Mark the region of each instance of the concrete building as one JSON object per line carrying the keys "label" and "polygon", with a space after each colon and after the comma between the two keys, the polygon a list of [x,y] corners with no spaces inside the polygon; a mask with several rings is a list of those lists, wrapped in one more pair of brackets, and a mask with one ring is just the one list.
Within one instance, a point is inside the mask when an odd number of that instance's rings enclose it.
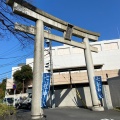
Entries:
{"label": "concrete building", "polygon": [[[91,107],[92,105],[91,95],[90,91],[88,79],[86,70],[86,66],[85,62],[84,53],[83,49],[66,45],[61,46],[53,47],[52,46],[52,51],[53,69],[55,97],[55,105],[56,107],[69,106],[77,106],[86,107],[84,106]],[[95,76],[102,76],[103,90],[104,97],[102,101],[100,101],[104,107],[110,109],[117,106],[120,106],[120,94],[117,88],[115,91],[119,93],[117,93],[117,98],[119,102],[115,103],[114,98],[115,96],[111,95],[116,93],[113,92],[115,88],[113,89],[108,86],[110,86],[114,84],[114,80],[112,79],[116,76],[119,82],[120,78],[120,73],[119,75],[120,65],[119,63],[120,59],[120,39],[116,39],[112,40],[107,40],[96,42],[90,42],[91,46],[97,47],[99,52],[97,53],[92,53],[93,61],[95,72]],[[50,60],[48,52],[48,47],[44,52],[44,58],[45,56],[44,63],[44,67],[45,65],[44,71],[46,72],[50,71],[50,67],[48,63],[50,62]],[[28,58],[30,59],[26,59],[26,64],[29,64],[33,69],[33,58]],[[48,107],[52,106],[51,105],[51,95],[49,95],[48,100]],[[13,69],[12,76],[15,71],[16,70],[21,68],[19,67],[14,67],[13,66],[12,71]],[[108,82],[111,78],[113,82]],[[10,89],[10,86],[9,88],[7,87],[6,89]]]}

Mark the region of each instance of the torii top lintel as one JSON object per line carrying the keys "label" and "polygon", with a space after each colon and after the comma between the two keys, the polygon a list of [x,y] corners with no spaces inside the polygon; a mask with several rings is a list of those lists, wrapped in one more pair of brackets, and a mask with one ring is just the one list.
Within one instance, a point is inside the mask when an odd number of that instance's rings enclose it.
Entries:
{"label": "torii top lintel", "polygon": [[[38,20],[40,18],[44,18],[42,19],[45,25],[61,31],[64,32],[65,32],[69,23],[64,21],[49,14],[39,9],[25,1],[21,0],[7,0],[6,2],[9,6],[13,7],[13,11],[18,14],[23,16],[34,21]],[[99,36],[101,35],[98,33],[89,31],[76,26],[73,26],[72,36],[73,35],[77,37],[83,38],[87,37],[88,38],[92,41],[97,41]],[[32,14],[36,14],[36,16],[40,16],[38,18],[30,15],[25,14],[25,12],[20,12],[23,10],[18,11],[20,10],[16,7],[19,7],[21,10],[23,7],[24,11],[26,9],[28,11],[34,13]],[[48,21],[52,21],[53,22],[48,22]],[[16,5],[14,4],[15,2],[16,4]]]}

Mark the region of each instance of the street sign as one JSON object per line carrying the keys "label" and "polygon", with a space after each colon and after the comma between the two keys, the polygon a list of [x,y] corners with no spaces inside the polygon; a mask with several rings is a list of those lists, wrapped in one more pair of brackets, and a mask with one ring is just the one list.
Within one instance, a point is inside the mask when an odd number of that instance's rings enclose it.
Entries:
{"label": "street sign", "polygon": [[13,89],[16,90],[16,86],[17,85],[13,84]]}
{"label": "street sign", "polygon": [[101,76],[95,76],[94,79],[96,88],[97,94],[99,100],[103,98],[102,87],[102,80]]}
{"label": "street sign", "polygon": [[42,105],[41,103],[42,106],[40,107],[44,108],[48,106],[46,104],[47,102],[47,96],[50,89],[50,73],[43,73],[43,77],[42,86]]}

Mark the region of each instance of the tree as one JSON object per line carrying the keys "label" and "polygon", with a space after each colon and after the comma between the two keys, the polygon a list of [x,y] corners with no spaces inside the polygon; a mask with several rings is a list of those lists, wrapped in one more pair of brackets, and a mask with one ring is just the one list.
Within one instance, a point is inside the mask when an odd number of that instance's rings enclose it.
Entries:
{"label": "tree", "polygon": [[20,91],[23,89],[23,85],[26,87],[31,84],[33,78],[33,74],[32,69],[29,65],[25,65],[21,67],[21,70],[16,70],[18,71],[14,72],[13,77],[17,86],[17,90]]}
{"label": "tree", "polygon": [[5,95],[5,94],[4,90],[0,88],[0,99],[3,99]]}
{"label": "tree", "polygon": [[[0,36],[3,40],[4,37],[4,41],[6,38],[7,40],[11,38],[8,36],[12,34],[17,40],[19,40],[23,47],[26,47],[26,43],[30,42],[29,43],[31,42],[29,41],[34,39],[34,37],[28,34],[21,32],[15,30],[14,28],[14,24],[15,22],[19,22],[23,21],[21,22],[28,24],[26,23],[31,23],[27,21],[30,21],[25,18],[19,16],[13,13],[11,8],[7,5],[6,4],[6,0],[0,0]],[[32,0],[26,0],[30,2]],[[6,35],[7,33],[7,37]]]}
{"label": "tree", "polygon": [[6,84],[6,79],[3,79],[2,83],[0,83],[0,99],[3,99],[4,95],[5,96]]}

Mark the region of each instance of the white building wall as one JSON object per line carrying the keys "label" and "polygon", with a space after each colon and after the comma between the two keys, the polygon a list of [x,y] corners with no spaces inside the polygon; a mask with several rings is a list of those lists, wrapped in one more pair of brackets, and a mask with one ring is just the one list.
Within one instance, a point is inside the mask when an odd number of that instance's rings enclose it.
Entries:
{"label": "white building wall", "polygon": [[[72,106],[76,107],[80,106],[84,107],[88,106],[86,107],[91,108],[93,106],[91,97],[90,88],[88,87],[84,87],[82,86],[78,88],[77,89],[79,91],[77,94],[76,89],[77,88],[75,88],[69,89],[71,88],[65,89],[55,90],[55,106],[58,107],[69,106],[74,107]],[[113,109],[111,98],[109,87],[108,85],[103,85],[103,92],[104,98],[102,99],[102,103],[106,110],[107,109]],[[50,100],[48,97],[48,102],[47,106],[50,107]],[[100,101],[99,102],[100,104]]]}
{"label": "white building wall", "polygon": [[13,89],[13,83],[14,83],[13,79],[7,79],[6,85],[6,89]]}
{"label": "white building wall", "polygon": [[[106,41],[94,42],[90,43],[92,46],[97,47],[99,51],[98,53],[93,53],[92,51],[93,62],[95,65],[98,64],[104,64],[102,70],[107,70],[120,69],[120,63],[119,65],[120,57],[120,51],[119,47],[120,43],[120,39],[116,39],[118,40],[110,40]],[[55,50],[56,48],[56,53],[53,57],[53,68],[60,68],[80,66],[87,65],[85,64],[84,51],[81,49],[70,46],[69,47],[64,45],[65,46],[58,47],[54,47]],[[59,54],[59,50],[61,51]],[[66,50],[67,48],[68,50]],[[69,54],[68,53],[69,50]],[[68,52],[65,52],[66,51]]]}
{"label": "white building wall", "polygon": [[33,64],[34,60],[33,62],[34,59],[32,58],[28,58],[30,59],[26,59],[26,65],[32,66],[31,67],[33,71]]}
{"label": "white building wall", "polygon": [[76,95],[76,91],[73,87],[73,89],[66,89],[60,90],[56,90],[55,95],[55,99],[56,97],[55,102],[55,106],[57,107],[70,106],[77,106],[77,100],[76,102],[77,98]]}
{"label": "white building wall", "polygon": [[[103,64],[102,70],[111,70],[120,69],[120,63],[119,65],[120,57],[120,39],[114,39],[116,40],[111,40],[95,42],[90,43],[92,47],[97,47],[99,52],[98,53],[92,52],[93,62],[94,65],[101,64]],[[84,50],[79,48],[73,47],[68,45],[64,45],[62,46],[52,47],[52,54],[53,64],[53,68],[60,68],[71,67],[86,66],[84,55]],[[50,59],[49,54],[47,48],[44,53],[44,64],[49,63]],[[33,70],[33,58],[28,58],[30,59],[26,59],[26,64],[29,64],[32,68]],[[22,67],[12,67],[12,76],[15,71],[21,68]],[[50,69],[45,67],[44,66],[44,71],[47,72],[47,69]]]}
{"label": "white building wall", "polygon": [[[97,47],[99,52],[98,53],[92,52],[93,61],[94,65],[100,64],[104,64],[102,68],[102,70],[107,70],[120,69],[120,63],[119,65],[120,57],[120,39],[114,39],[116,40],[111,40],[95,42],[90,43],[93,47]],[[53,68],[58,68],[73,67],[82,66],[86,66],[84,55],[84,50],[79,48],[74,47],[66,45],[61,46],[53,47],[52,48],[52,52],[53,64]],[[45,54],[44,61],[45,63],[43,64],[49,63],[49,60],[50,62],[49,55],[47,49],[44,53]],[[33,58],[28,58],[30,59],[26,59],[26,64],[29,64],[32,68],[33,70]],[[21,68],[19,67],[13,67],[12,70],[12,75],[17,70]],[[48,68],[45,67],[44,69],[45,71],[46,72]]]}
{"label": "white building wall", "polygon": [[120,44],[120,39],[116,39],[118,40],[113,40],[103,41],[92,43],[92,45],[95,44],[93,45],[97,44],[101,45],[101,51],[100,51],[97,53],[92,53],[93,57],[93,63],[95,64],[102,63],[104,64],[102,70],[107,70],[120,69],[120,63],[119,65],[120,57],[120,49],[119,44],[120,46],[119,42]]}
{"label": "white building wall", "polygon": [[17,67],[12,67],[12,73],[11,77],[13,80],[13,75],[15,71],[20,70],[22,68],[19,66]]}

